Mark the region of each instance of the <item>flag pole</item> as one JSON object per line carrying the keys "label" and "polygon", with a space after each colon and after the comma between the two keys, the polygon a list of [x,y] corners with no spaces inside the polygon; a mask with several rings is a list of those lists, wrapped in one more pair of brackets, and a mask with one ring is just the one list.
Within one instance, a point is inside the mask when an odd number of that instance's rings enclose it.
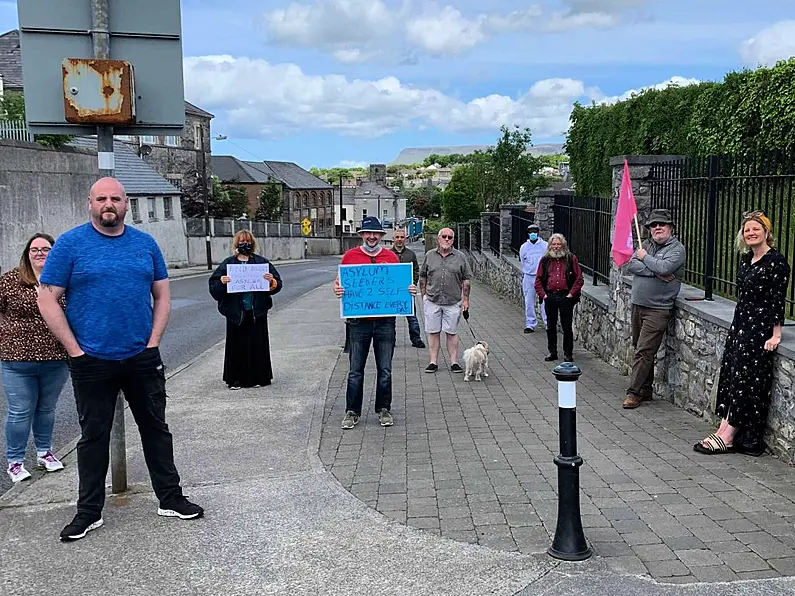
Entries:
{"label": "flag pole", "polygon": [[637,213],[635,213],[634,216],[634,221],[638,244],[639,248],[642,248],[642,243],[640,231],[637,217]]}

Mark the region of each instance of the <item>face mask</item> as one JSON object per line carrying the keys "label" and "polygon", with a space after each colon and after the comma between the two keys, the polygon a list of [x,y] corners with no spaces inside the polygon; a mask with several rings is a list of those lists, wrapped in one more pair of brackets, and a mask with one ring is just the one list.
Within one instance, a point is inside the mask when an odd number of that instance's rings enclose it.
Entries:
{"label": "face mask", "polygon": [[237,252],[243,255],[248,255],[252,253],[253,249],[253,245],[248,242],[242,242],[237,245]]}
{"label": "face mask", "polygon": [[534,242],[538,240],[538,234],[534,232],[530,232],[532,233],[529,233],[529,240]]}

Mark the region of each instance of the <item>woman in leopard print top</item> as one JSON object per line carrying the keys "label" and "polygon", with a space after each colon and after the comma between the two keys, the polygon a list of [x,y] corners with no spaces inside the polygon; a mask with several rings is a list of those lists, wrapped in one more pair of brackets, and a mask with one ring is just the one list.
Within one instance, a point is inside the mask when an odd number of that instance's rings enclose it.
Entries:
{"label": "woman in leopard print top", "polygon": [[58,471],[64,466],[52,453],[52,435],[57,401],[68,377],[65,350],[48,329],[38,309],[37,302],[39,287],[38,280],[54,240],[51,236],[39,233],[34,235],[27,243],[18,267],[0,277],[0,368],[8,406],[5,428],[8,475],[14,483],[30,478],[30,474],[23,465],[29,436],[32,428],[37,454],[37,465],[47,471]]}

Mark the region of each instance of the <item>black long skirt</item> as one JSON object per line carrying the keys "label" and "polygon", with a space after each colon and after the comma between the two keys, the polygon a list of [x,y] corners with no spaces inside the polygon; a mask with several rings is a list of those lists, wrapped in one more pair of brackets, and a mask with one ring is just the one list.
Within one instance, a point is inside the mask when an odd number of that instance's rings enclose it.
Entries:
{"label": "black long skirt", "polygon": [[246,311],[242,325],[236,325],[227,320],[226,338],[223,379],[229,387],[249,387],[270,385],[273,377],[269,346],[267,316],[259,317],[254,321],[251,311]]}

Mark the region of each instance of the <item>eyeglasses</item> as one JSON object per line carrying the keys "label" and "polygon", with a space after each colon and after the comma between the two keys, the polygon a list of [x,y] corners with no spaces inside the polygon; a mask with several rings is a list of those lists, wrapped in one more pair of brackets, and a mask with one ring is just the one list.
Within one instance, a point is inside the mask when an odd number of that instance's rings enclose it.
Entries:
{"label": "eyeglasses", "polygon": [[669,224],[657,222],[654,222],[649,224],[649,228],[664,227]]}
{"label": "eyeglasses", "polygon": [[452,235],[440,235],[440,238],[450,240],[454,239],[454,236]]}
{"label": "eyeglasses", "polygon": [[50,247],[39,248],[35,247],[31,247],[29,250],[30,255],[31,254],[45,254],[45,255],[49,253],[51,249]]}

